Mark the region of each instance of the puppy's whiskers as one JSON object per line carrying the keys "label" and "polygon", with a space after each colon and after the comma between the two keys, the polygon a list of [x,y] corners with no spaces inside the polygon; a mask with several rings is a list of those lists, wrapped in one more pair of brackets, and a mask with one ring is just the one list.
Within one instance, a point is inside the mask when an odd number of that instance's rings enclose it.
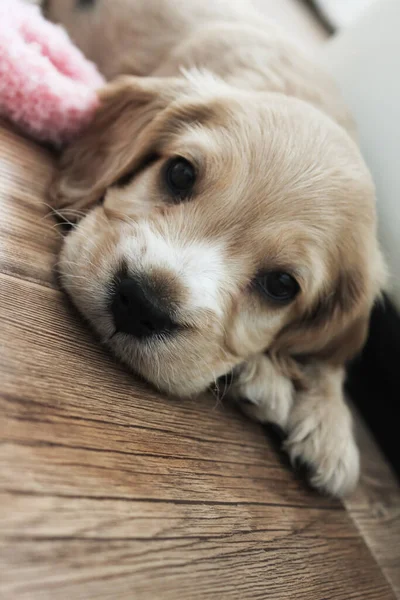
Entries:
{"label": "puppy's whiskers", "polygon": [[43,204],[48,208],[50,209],[51,213],[52,214],[57,216],[62,222],[66,223],[72,227],[75,227],[75,223],[73,223],[67,219],[63,212],[59,211],[50,205],[44,202]]}

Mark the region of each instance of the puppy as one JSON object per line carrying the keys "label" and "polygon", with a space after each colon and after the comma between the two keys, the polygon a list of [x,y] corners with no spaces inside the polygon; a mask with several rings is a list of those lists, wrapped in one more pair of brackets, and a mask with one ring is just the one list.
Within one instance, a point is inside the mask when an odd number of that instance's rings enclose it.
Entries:
{"label": "puppy", "polygon": [[58,262],[63,287],[112,353],[160,389],[183,397],[201,392],[229,372],[234,378],[228,393],[253,419],[278,425],[287,435],[285,446],[292,460],[310,465],[312,486],[339,497],[353,489],[359,474],[359,457],[343,392],[344,366],[363,346],[371,308],[383,285],[385,269],[376,238],[374,186],[355,142],[352,122],[331,81],[289,41],[243,1],[207,0],[50,0],[47,4],[48,17],[65,25],[75,41],[109,78],[125,73],[100,92],[101,106],[90,128],[62,154],[59,172],[49,192],[54,206],[79,222],[66,239]]}

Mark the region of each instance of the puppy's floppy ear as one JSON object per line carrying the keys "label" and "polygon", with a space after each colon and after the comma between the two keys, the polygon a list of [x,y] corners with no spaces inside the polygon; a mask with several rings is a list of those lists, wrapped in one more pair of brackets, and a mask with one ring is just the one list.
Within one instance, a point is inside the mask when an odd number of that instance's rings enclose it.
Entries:
{"label": "puppy's floppy ear", "polygon": [[303,356],[309,354],[313,357],[339,365],[344,363],[356,354],[364,342],[367,331],[369,313],[371,306],[363,277],[355,270],[340,273],[331,289],[325,292],[297,325],[294,332],[297,340],[292,340],[292,351]]}
{"label": "puppy's floppy ear", "polygon": [[284,329],[278,337],[272,350],[273,354],[297,358],[302,363],[306,364],[312,362],[326,363],[337,367],[342,366],[360,351],[365,341],[368,329],[370,312],[374,302],[379,295],[384,277],[384,265],[378,250],[377,271],[373,281],[370,276],[356,269],[347,271],[340,271],[333,284],[315,303],[300,320]]}
{"label": "puppy's floppy ear", "polygon": [[60,158],[59,169],[50,188],[50,199],[53,206],[68,213],[68,208],[79,209],[87,209],[101,199],[106,189],[128,171],[135,171],[135,158],[142,157],[148,140],[144,132],[160,111],[166,108],[178,95],[184,85],[180,79],[146,78],[123,76],[103,88],[100,92],[100,106],[90,126],[72,143],[64,151]]}

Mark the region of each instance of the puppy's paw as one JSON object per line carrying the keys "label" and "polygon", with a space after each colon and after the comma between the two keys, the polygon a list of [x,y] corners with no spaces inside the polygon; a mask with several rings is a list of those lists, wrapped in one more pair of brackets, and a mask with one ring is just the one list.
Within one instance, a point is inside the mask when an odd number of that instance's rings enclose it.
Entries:
{"label": "puppy's paw", "polygon": [[298,463],[308,466],[310,484],[322,492],[333,496],[340,497],[347,495],[355,488],[358,480],[360,467],[359,452],[354,439],[350,412],[344,403],[331,406],[329,400],[312,406],[312,403],[301,404],[294,409],[289,422],[288,437],[285,443],[285,447],[293,464]]}
{"label": "puppy's paw", "polygon": [[245,414],[254,420],[278,426],[282,431],[286,431],[287,422],[293,405],[294,392],[292,382],[278,371],[267,356],[260,354],[241,366],[236,379],[230,389],[229,397],[234,400]]}

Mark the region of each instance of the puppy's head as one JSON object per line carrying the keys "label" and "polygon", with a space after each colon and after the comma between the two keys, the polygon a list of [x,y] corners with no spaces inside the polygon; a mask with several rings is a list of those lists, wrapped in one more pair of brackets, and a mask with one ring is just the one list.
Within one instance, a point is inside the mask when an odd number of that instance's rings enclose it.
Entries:
{"label": "puppy's head", "polygon": [[67,236],[60,260],[61,282],[75,304],[116,355],[159,388],[181,396],[196,393],[256,353],[267,352],[289,366],[315,359],[341,364],[361,348],[371,306],[380,288],[383,268],[375,236],[374,192],[372,182],[355,145],[339,126],[309,105],[277,94],[263,94],[235,90],[205,74],[179,80],[122,78],[105,89],[101,98],[102,105],[90,129],[63,154],[60,173],[51,190],[53,203],[68,216],[82,215],[75,229]]}

